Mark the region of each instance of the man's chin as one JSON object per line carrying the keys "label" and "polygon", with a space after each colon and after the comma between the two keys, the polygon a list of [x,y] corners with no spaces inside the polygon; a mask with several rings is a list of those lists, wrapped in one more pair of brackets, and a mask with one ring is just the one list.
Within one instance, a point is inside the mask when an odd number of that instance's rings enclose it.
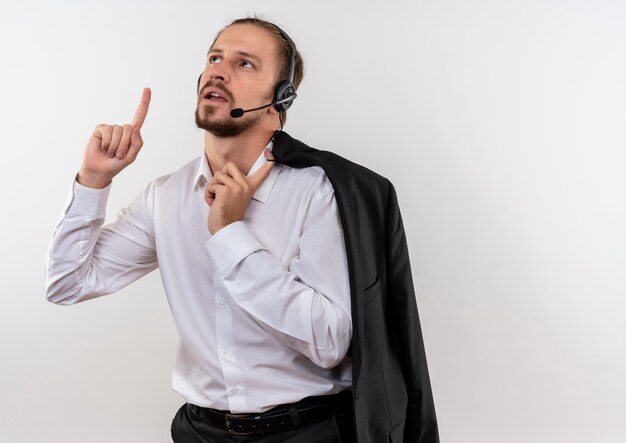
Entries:
{"label": "man's chin", "polygon": [[215,116],[207,115],[201,115],[197,109],[195,116],[195,119],[197,127],[204,130],[217,137],[224,138],[235,137],[250,129],[258,122],[258,118],[240,119],[236,119],[229,116],[225,118],[219,118]]}

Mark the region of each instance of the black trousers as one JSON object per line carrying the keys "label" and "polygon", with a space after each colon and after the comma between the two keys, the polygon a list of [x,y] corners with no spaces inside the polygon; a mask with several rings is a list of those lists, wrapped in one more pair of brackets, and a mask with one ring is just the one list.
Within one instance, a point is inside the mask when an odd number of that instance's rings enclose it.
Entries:
{"label": "black trousers", "polygon": [[335,409],[330,417],[321,421],[289,430],[261,435],[233,435],[226,430],[202,419],[195,411],[195,406],[186,403],[177,412],[172,422],[171,433],[174,443],[356,443],[353,414],[351,404],[345,407]]}

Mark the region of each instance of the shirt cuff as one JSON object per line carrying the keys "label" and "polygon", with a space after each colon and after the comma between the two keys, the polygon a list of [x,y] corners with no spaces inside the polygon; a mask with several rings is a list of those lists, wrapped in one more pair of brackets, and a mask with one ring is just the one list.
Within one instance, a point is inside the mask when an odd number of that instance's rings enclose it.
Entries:
{"label": "shirt cuff", "polygon": [[206,246],[207,250],[219,273],[224,274],[253,252],[264,249],[263,245],[259,241],[247,227],[244,222],[239,221],[230,224],[220,230],[207,241]]}
{"label": "shirt cuff", "polygon": [[107,187],[101,189],[96,189],[87,187],[82,185],[76,181],[74,181],[69,201],[66,212],[76,216],[92,219],[104,218],[106,215],[106,207],[111,187],[110,183]]}

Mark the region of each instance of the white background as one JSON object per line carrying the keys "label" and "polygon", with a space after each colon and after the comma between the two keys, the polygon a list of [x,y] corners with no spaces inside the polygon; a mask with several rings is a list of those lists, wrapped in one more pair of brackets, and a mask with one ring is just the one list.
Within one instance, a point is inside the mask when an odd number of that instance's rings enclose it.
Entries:
{"label": "white background", "polygon": [[84,144],[96,123],[129,123],[144,86],[152,87],[153,99],[143,132],[146,143],[138,161],[116,179],[109,205],[110,218],[152,179],[177,168],[202,152],[202,133],[193,124],[196,80],[215,32],[232,19],[257,12],[285,27],[305,57],[307,73],[290,115],[287,131],[315,147],[330,149],[389,177],[397,187],[406,226],[442,441],[463,443],[626,442],[626,300],[626,221],[624,155],[626,136],[626,3],[617,0],[335,1],[119,1],[3,2],[0,8],[0,199],[0,441],[10,443],[57,442],[168,442],[170,421],[183,400],[169,388],[177,337],[157,271],[115,295],[67,308],[49,304],[43,298],[42,279],[46,247],[80,162]]}

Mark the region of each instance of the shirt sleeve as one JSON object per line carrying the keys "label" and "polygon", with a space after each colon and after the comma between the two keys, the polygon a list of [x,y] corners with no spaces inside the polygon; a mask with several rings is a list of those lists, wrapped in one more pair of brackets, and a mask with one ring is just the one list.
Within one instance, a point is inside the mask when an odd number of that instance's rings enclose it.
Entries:
{"label": "shirt sleeve", "polygon": [[115,292],[156,268],[157,264],[154,240],[151,205],[154,191],[154,184],[150,185],[129,207],[121,211],[114,223],[103,227],[110,187],[102,189],[91,189],[74,182],[66,207],[54,231],[52,240],[47,256],[44,281],[46,297],[51,302],[63,305],[68,305]]}
{"label": "shirt sleeve", "polygon": [[287,269],[279,260],[271,255],[242,221],[233,223],[221,229],[207,243],[207,248],[225,287],[238,305],[261,323],[267,331],[292,348],[303,354],[320,367],[331,368],[339,364],[345,356],[349,348],[352,334],[349,279],[345,243],[332,187],[327,179],[311,200],[310,208],[299,239],[299,255],[292,260]]}

